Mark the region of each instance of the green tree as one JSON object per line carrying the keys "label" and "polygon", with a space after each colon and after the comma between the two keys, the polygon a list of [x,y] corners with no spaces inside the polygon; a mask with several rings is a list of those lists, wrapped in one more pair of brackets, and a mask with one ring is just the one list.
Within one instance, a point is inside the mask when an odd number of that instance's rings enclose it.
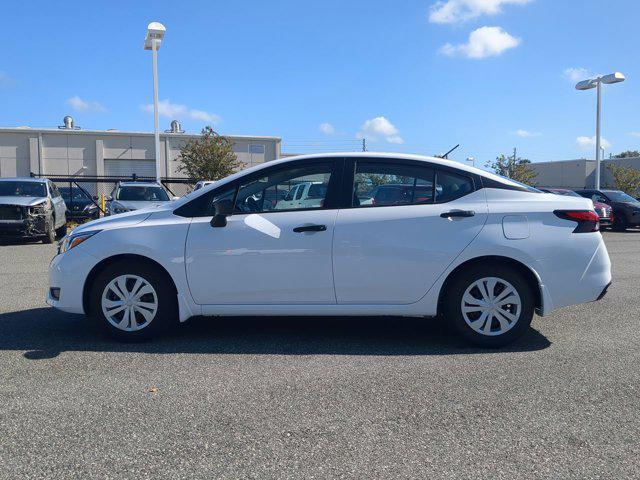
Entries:
{"label": "green tree", "polygon": [[232,144],[227,137],[219,135],[210,126],[206,126],[201,132],[201,138],[191,139],[181,148],[179,159],[181,163],[177,171],[185,173],[189,179],[196,181],[203,180],[219,180],[232,174],[242,168],[243,163],[237,160],[237,156],[233,151]]}
{"label": "green tree", "polygon": [[614,156],[613,158],[623,158],[640,157],[640,152],[638,151],[625,151],[615,155]]}
{"label": "green tree", "polygon": [[623,165],[609,164],[607,168],[611,172],[614,179],[615,188],[621,190],[630,195],[634,196],[640,188],[640,170],[636,169],[632,167]]}
{"label": "green tree", "polygon": [[532,169],[530,160],[518,157],[516,158],[501,154],[492,162],[487,162],[485,166],[491,169],[497,174],[525,184],[532,184],[537,176],[537,173]]}

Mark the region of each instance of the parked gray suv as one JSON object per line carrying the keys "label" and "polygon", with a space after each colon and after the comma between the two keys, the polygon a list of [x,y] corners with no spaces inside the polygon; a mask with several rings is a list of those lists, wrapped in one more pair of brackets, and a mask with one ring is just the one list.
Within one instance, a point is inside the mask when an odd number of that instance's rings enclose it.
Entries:
{"label": "parked gray suv", "polygon": [[66,230],[66,205],[57,187],[49,179],[33,178],[0,178],[0,236],[11,238],[40,238],[46,243],[53,243],[57,237],[65,236]]}

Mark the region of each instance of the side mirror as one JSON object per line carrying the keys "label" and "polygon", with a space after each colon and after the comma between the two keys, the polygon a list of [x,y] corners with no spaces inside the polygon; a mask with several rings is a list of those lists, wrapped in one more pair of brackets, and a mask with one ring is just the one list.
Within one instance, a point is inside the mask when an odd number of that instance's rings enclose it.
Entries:
{"label": "side mirror", "polygon": [[212,219],[210,223],[211,227],[225,227],[227,224],[227,217],[232,215],[234,209],[234,205],[232,200],[225,199],[220,201],[215,204],[215,214]]}

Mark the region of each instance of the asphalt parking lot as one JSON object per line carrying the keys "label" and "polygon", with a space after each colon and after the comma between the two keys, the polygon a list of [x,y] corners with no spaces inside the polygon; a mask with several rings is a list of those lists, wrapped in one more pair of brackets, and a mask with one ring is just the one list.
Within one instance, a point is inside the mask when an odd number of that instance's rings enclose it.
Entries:
{"label": "asphalt parking lot", "polygon": [[464,346],[435,320],[394,319],[273,318],[195,319],[161,341],[138,345],[116,344],[90,330],[82,316],[60,313],[44,305],[47,266],[55,247],[38,244],[0,246],[0,478],[257,478],[565,478],[636,478],[640,477],[640,232],[605,233],[614,268],[614,284],[601,302],[563,309],[546,318],[535,317],[530,335],[506,350],[484,351]]}

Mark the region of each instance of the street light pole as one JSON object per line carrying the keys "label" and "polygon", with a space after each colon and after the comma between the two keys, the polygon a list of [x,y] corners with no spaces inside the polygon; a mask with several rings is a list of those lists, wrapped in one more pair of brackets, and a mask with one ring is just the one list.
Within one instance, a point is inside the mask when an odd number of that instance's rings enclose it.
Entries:
{"label": "street light pole", "polygon": [[157,60],[158,40],[154,38],[151,42],[152,44],[153,92],[154,118],[154,146],[155,152],[156,174],[156,182],[160,184],[161,178],[161,169],[160,148],[159,125],[158,98],[158,83]]}
{"label": "street light pole", "polygon": [[597,92],[596,132],[596,161],[595,184],[595,188],[599,190],[600,187],[601,142],[601,92],[602,84],[610,84],[622,82],[625,80],[625,76],[619,72],[614,73],[578,82],[575,87],[578,90],[587,90],[596,88]]}
{"label": "street light pole", "polygon": [[144,45],[145,50],[152,50],[153,86],[154,127],[154,147],[156,178],[157,183],[161,183],[161,156],[159,132],[158,90],[157,54],[167,29],[159,22],[152,22],[148,25]]}
{"label": "street light pole", "polygon": [[601,143],[601,94],[602,84],[601,79],[598,79],[597,84],[597,108],[596,131],[596,162],[595,189],[600,190],[601,179],[600,175],[601,157],[601,151],[600,147]]}

